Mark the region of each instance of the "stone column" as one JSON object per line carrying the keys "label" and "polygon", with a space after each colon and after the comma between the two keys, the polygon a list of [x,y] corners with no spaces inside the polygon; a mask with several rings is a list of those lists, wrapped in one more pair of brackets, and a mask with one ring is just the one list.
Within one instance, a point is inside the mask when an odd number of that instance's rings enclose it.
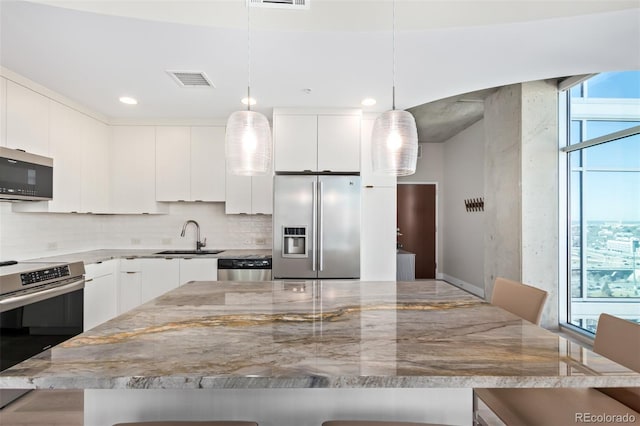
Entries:
{"label": "stone column", "polygon": [[485,264],[484,277],[486,298],[490,300],[496,276],[512,279],[543,289],[549,293],[542,319],[542,326],[549,328],[558,328],[558,186],[557,163],[558,158],[557,101],[557,91],[555,82],[538,81],[502,87],[485,101]]}

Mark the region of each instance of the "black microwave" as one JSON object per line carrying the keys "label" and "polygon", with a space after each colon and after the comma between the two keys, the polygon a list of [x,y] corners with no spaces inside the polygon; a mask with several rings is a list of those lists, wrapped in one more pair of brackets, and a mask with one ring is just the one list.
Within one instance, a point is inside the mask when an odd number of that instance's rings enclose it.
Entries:
{"label": "black microwave", "polygon": [[48,200],[52,199],[53,191],[53,159],[48,157],[33,154],[18,150],[0,147],[0,201],[5,200]]}

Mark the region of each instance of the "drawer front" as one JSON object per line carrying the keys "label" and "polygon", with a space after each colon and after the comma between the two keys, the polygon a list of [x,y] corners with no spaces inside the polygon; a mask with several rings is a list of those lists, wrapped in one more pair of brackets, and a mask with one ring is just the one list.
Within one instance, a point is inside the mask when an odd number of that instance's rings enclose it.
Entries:
{"label": "drawer front", "polygon": [[115,273],[115,268],[116,260],[111,260],[98,263],[85,264],[85,275],[86,279],[90,279],[108,275]]}

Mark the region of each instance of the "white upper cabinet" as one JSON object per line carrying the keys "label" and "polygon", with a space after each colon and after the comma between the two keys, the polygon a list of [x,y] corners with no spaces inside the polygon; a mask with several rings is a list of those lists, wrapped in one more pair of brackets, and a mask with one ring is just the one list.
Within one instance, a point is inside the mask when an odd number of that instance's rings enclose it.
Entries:
{"label": "white upper cabinet", "polygon": [[49,99],[33,91],[11,81],[7,80],[6,101],[6,147],[23,150],[32,153],[45,156],[49,156]]}
{"label": "white upper cabinet", "polygon": [[155,144],[156,162],[155,166],[156,182],[156,201],[186,201],[191,199],[190,192],[190,127],[156,127],[156,139]]}
{"label": "white upper cabinet", "polygon": [[347,172],[360,171],[360,159],[361,119],[360,115],[349,115],[345,116],[331,115],[320,115],[318,118],[318,136],[317,171]]}
{"label": "white upper cabinet", "polygon": [[272,214],[273,210],[273,176],[269,175],[265,176],[239,176],[228,174],[226,182],[226,191],[225,214]]}
{"label": "white upper cabinet", "polygon": [[274,170],[279,171],[313,171],[317,170],[317,115],[274,115],[273,122],[274,144]]}
{"label": "white upper cabinet", "polygon": [[108,126],[86,115],[55,101],[50,102],[49,143],[49,154],[54,160],[53,177],[53,199],[49,201],[26,203],[13,203],[12,209],[19,212],[96,213],[109,213],[109,194],[108,190],[109,168],[109,130]]}
{"label": "white upper cabinet", "polygon": [[266,176],[255,176],[251,177],[252,182],[251,189],[251,200],[252,204],[251,209],[251,214],[265,214],[269,215],[273,213],[273,176],[268,175]]}
{"label": "white upper cabinet", "polygon": [[84,123],[81,114],[57,102],[51,102],[50,109],[49,152],[54,161],[53,176],[53,198],[49,203],[49,211],[56,212],[79,212],[81,208],[82,160],[83,145],[86,141],[83,137]]}
{"label": "white upper cabinet", "polygon": [[110,189],[112,206],[111,210],[115,213],[156,213],[163,212],[156,201],[155,188],[155,128],[150,126],[114,126],[112,130],[111,157],[110,171],[111,175]]}
{"label": "white upper cabinet", "polygon": [[109,126],[90,117],[83,116],[81,130],[83,135],[81,185],[81,202],[80,211],[88,213],[110,213],[109,181],[110,149],[110,128]]}
{"label": "white upper cabinet", "polygon": [[225,182],[226,176],[225,169],[225,127],[221,126],[217,127],[191,127],[191,198],[195,201],[216,201],[220,202],[225,201]]}
{"label": "white upper cabinet", "polygon": [[6,78],[0,77],[0,146],[6,147],[6,91],[7,83]]}
{"label": "white upper cabinet", "polygon": [[309,171],[356,172],[360,171],[360,132],[361,110],[311,111],[303,110],[275,109],[274,114],[274,162],[276,171]]}
{"label": "white upper cabinet", "polygon": [[224,127],[156,127],[156,201],[225,201],[225,190]]}
{"label": "white upper cabinet", "polygon": [[251,214],[252,208],[252,202],[251,198],[252,190],[252,176],[240,176],[229,174],[227,174],[226,179],[225,214]]}

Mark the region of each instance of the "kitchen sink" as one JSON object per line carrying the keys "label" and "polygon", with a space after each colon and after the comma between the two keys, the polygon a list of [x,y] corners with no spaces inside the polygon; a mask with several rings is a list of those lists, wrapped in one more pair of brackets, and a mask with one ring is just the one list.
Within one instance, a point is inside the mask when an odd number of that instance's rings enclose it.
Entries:
{"label": "kitchen sink", "polygon": [[202,250],[198,251],[194,250],[168,250],[155,253],[153,254],[160,255],[198,255],[217,254],[222,252],[224,250]]}

